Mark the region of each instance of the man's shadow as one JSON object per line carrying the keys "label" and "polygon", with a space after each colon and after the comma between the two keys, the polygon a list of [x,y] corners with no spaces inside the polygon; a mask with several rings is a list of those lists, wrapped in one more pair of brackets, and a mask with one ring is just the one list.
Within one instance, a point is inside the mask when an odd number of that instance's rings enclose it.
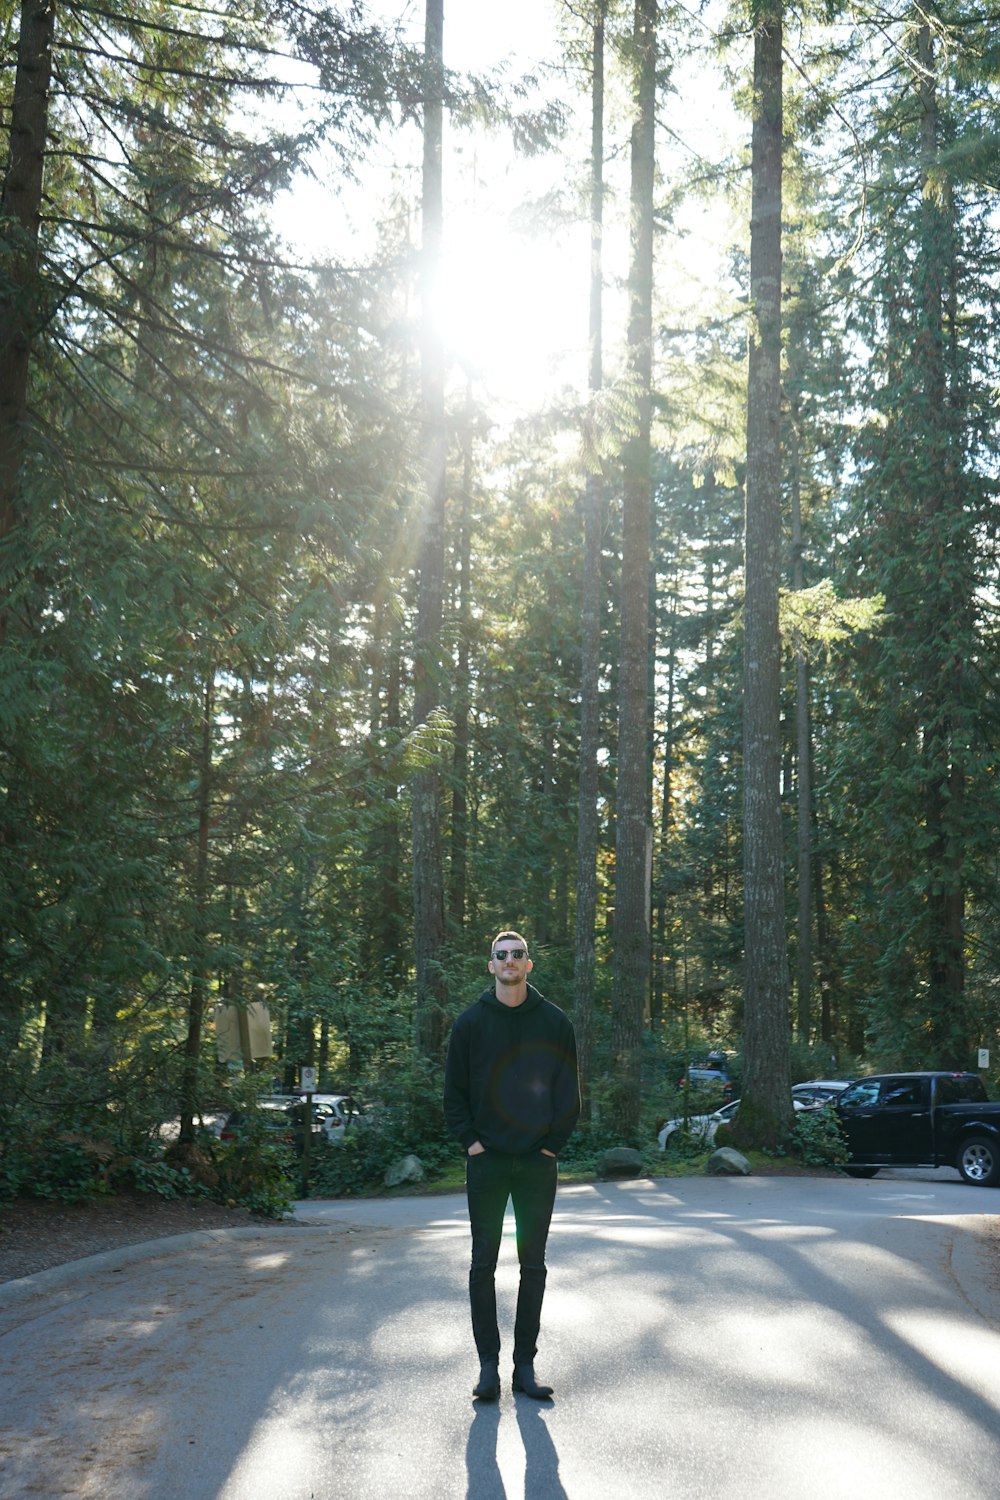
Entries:
{"label": "man's shadow", "polygon": [[558,1454],[544,1418],[545,1412],[552,1409],[550,1403],[539,1404],[529,1398],[517,1401],[517,1419],[526,1458],[524,1490],[525,1500],[569,1500],[560,1479]]}
{"label": "man's shadow", "polygon": [[[548,1402],[541,1406],[532,1400],[524,1398],[516,1401],[516,1417],[525,1455],[524,1500],[569,1500],[560,1478],[558,1454],[544,1419],[544,1413],[552,1408]],[[477,1404],[469,1433],[466,1452],[467,1476],[467,1500],[509,1500],[497,1462],[497,1442],[501,1411],[500,1404]]]}
{"label": "man's shadow", "polygon": [[477,1402],[469,1432],[466,1450],[467,1484],[467,1500],[506,1500],[506,1493],[497,1463],[497,1439],[500,1417],[500,1404]]}

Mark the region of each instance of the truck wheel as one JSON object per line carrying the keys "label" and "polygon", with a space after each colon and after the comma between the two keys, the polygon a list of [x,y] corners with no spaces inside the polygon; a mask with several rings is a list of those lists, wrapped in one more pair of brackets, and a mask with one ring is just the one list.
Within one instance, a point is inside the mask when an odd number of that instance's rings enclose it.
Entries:
{"label": "truck wheel", "polygon": [[874,1177],[877,1174],[879,1167],[863,1166],[851,1166],[849,1165],[844,1168],[846,1174],[854,1178],[869,1179]]}
{"label": "truck wheel", "polygon": [[986,1136],[971,1136],[961,1143],[956,1165],[965,1182],[974,1185],[997,1186],[1000,1182],[1000,1150],[996,1141]]}

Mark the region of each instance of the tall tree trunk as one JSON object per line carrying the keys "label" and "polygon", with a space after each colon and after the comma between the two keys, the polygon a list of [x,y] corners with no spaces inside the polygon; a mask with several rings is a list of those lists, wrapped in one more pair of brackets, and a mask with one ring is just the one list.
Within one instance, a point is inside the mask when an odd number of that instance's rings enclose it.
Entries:
{"label": "tall tree trunk", "polygon": [[662,1022],[667,988],[667,919],[666,870],[673,809],[674,740],[676,705],[677,651],[677,580],[676,571],[671,583],[669,609],[667,614],[668,632],[663,760],[661,784],[660,837],[660,870],[659,889],[655,903],[655,957],[652,970],[651,1018],[654,1028]]}
{"label": "tall tree trunk", "polygon": [[370,758],[370,811],[375,822],[369,845],[370,875],[367,900],[370,913],[362,952],[364,969],[374,983],[401,983],[408,965],[404,960],[404,941],[408,942],[408,922],[404,915],[400,889],[400,841],[398,785],[393,771],[384,765],[391,746],[397,746],[400,734],[401,625],[386,607],[384,598],[377,599],[372,630],[369,724]]}
{"label": "tall tree trunk", "polygon": [[[414,674],[414,719],[417,726],[427,723],[440,704],[446,449],[443,343],[434,316],[434,287],[440,273],[443,226],[442,158],[443,140],[443,0],[426,0],[425,23],[421,272],[422,284],[421,406],[424,452],[424,502],[420,514],[419,587]],[[444,937],[444,909],[440,774],[436,765],[415,772],[412,791],[414,940],[416,996],[416,1040],[421,1054],[435,1061],[442,1050],[445,1028],[444,992],[439,963]]]}
{"label": "tall tree trunk", "polygon": [[448,915],[454,941],[460,939],[465,927],[466,912],[469,832],[468,787],[470,753],[471,599],[470,577],[471,561],[472,411],[470,399],[467,403],[467,416],[459,524],[459,559],[458,636],[453,703],[454,735],[452,776],[453,784],[451,807],[451,840],[448,885]]}
{"label": "tall tree trunk", "polygon": [[745,1039],[743,1100],[736,1128],[742,1141],[774,1146],[791,1126],[789,1068],[789,992],[785,926],[783,842],[780,797],[780,649],[778,607],[782,549],[780,409],[782,141],[782,0],[758,0],[751,10],[755,28],[752,153],[752,185],[746,502],[743,703],[745,967],[744,979]]}
{"label": "tall tree trunk", "polygon": [[[4,547],[19,519],[19,496],[32,346],[41,315],[41,300],[38,282],[38,250],[55,24],[55,6],[52,0],[22,0],[15,81],[11,107],[8,155],[0,200],[0,243],[4,249],[0,276],[0,547]],[[0,601],[0,645],[5,638],[8,621],[7,591]]]}
{"label": "tall tree trunk", "polygon": [[651,857],[648,666],[651,497],[651,454],[650,450],[657,11],[656,0],[636,0],[634,15],[635,111],[631,142],[631,241],[627,367],[633,381],[637,412],[636,429],[624,452],[621,630],[617,796],[616,801],[616,883],[612,1037],[613,1059],[613,1120],[622,1139],[638,1139],[642,1032],[647,1003],[650,962],[650,899]]}
{"label": "tall tree trunk", "polygon": [[953,193],[940,159],[940,126],[935,42],[924,11],[917,38],[921,139],[921,240],[917,274],[923,317],[914,355],[921,362],[925,415],[933,450],[922,507],[921,526],[927,574],[927,618],[921,646],[925,818],[928,841],[928,1008],[933,1054],[939,1067],[966,1067],[972,1038],[965,1033],[964,897],[962,866],[964,776],[961,769],[961,684],[967,667],[962,637],[968,638],[968,582],[961,576],[965,529],[946,354],[946,311],[956,252]]}
{"label": "tall tree trunk", "polygon": [[193,895],[192,968],[188,1008],[188,1024],[184,1047],[181,1089],[179,1141],[186,1144],[194,1141],[194,1125],[198,1104],[201,1049],[208,990],[208,875],[212,785],[212,748],[215,699],[215,669],[210,666],[206,671],[202,705],[199,754],[197,764],[197,823]]}
{"label": "tall tree trunk", "polygon": [[831,973],[830,939],[826,908],[824,875],[822,862],[817,858],[814,864],[814,874],[817,952],[820,990],[820,1039],[825,1043],[833,1043],[835,1032],[832,997],[834,989]]}
{"label": "tall tree trunk", "polygon": [[536,784],[536,817],[539,828],[544,831],[537,856],[532,863],[529,884],[533,910],[533,935],[538,948],[548,947],[551,939],[551,901],[553,858],[556,834],[554,810],[554,780],[556,764],[556,744],[554,728],[550,722],[543,728],[540,749],[540,769]]}
{"label": "tall tree trunk", "polygon": [[[797,915],[797,986],[796,1029],[799,1041],[807,1043],[810,1037],[812,997],[812,833],[811,744],[808,665],[804,645],[797,633],[794,643],[796,683]],[[790,415],[792,527],[793,589],[800,592],[804,589],[804,547],[802,526],[799,415],[797,403],[792,401]]]}
{"label": "tall tree trunk", "polygon": [[[584,497],[584,569],[582,615],[575,942],[575,1027],[577,1035],[583,1123],[590,1122],[596,961],[597,852],[599,832],[598,805],[598,756],[600,729],[600,676],[602,591],[601,558],[605,505],[603,474],[596,468],[595,444],[588,443],[595,467],[587,474]],[[603,354],[604,53],[607,0],[596,0],[592,49],[591,216],[590,304],[589,311],[589,388],[592,399],[603,386]]]}

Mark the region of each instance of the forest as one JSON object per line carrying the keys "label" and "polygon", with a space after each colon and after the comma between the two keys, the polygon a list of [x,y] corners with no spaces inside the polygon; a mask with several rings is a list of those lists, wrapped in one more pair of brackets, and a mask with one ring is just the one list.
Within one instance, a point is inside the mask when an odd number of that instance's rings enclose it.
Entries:
{"label": "forest", "polygon": [[[694,7],[651,0],[540,0],[479,19],[470,0],[392,6],[268,0],[4,0],[0,85],[0,1043],[0,1196],[106,1185],[115,1170],[156,1185],[165,1121],[193,1148],[202,1118],[258,1079],[291,1087],[301,1067],[392,1112],[397,1140],[440,1136],[440,1073],[451,1020],[484,988],[491,936],[508,925],[527,934],[539,989],[573,1017],[580,1049],[584,1135],[646,1146],[685,1065],[717,1047],[736,1060],[744,1092],[737,1138],[774,1146],[791,1125],[790,1083],[887,1067],[1000,1070],[1000,784],[1000,507],[1000,16],[978,0],[733,0]],[[452,22],[495,39],[485,65],[451,53]],[[237,1057],[220,1061],[218,1016],[235,1018]],[[570,328],[553,356],[547,313]]]}

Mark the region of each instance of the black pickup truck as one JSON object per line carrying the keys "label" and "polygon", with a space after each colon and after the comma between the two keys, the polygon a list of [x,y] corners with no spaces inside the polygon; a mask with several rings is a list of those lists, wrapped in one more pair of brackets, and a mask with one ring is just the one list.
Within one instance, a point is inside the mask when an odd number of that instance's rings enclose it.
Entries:
{"label": "black pickup truck", "polygon": [[1000,1103],[990,1103],[979,1076],[971,1073],[916,1072],[863,1077],[850,1084],[833,1103],[850,1151],[850,1161],[844,1170],[856,1177],[872,1177],[883,1166],[955,1166],[968,1184],[1000,1186]]}

